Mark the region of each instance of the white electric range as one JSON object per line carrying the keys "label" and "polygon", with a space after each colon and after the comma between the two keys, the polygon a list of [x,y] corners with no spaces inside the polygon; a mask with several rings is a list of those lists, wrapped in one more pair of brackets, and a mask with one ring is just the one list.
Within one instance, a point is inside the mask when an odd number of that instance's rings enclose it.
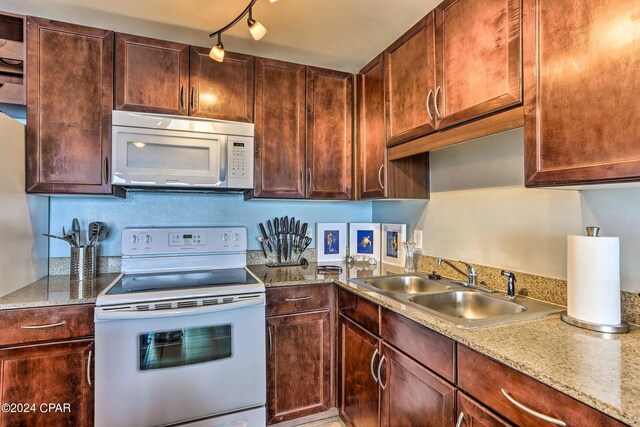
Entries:
{"label": "white electric range", "polygon": [[192,228],[147,228],[125,229],[122,233],[122,274],[97,297],[95,315],[96,356],[95,361],[95,426],[139,427],[164,425],[207,426],[265,426],[266,377],[265,354],[265,285],[246,268],[247,234],[245,227],[196,227]]}

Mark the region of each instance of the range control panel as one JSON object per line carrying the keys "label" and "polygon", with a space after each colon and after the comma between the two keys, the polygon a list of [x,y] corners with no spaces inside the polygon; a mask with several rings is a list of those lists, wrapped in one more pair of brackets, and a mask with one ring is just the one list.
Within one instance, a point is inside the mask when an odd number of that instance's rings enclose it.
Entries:
{"label": "range control panel", "polygon": [[190,253],[214,253],[239,252],[247,250],[247,232],[245,227],[208,227],[176,228],[155,228],[129,228],[122,231],[121,251],[123,256],[148,255],[170,255]]}

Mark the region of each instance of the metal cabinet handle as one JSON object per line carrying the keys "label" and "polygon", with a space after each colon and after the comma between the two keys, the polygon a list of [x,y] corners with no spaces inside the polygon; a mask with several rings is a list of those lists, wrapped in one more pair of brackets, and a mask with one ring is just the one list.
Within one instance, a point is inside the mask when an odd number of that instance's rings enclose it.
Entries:
{"label": "metal cabinet handle", "polygon": [[464,412],[460,412],[459,416],[456,423],[455,427],[461,427],[462,423],[464,420]]}
{"label": "metal cabinet handle", "polygon": [[190,107],[192,111],[196,108],[194,108],[195,102],[195,86],[196,85],[192,86],[190,100]]}
{"label": "metal cabinet handle", "polygon": [[267,328],[268,332],[269,344],[269,350],[268,355],[271,356],[272,354],[273,345],[271,328],[269,325]]}
{"label": "metal cabinet handle", "polygon": [[434,118],[432,112],[431,113],[430,102],[431,96],[433,95],[433,91],[430,89],[427,95],[426,102],[426,107],[428,115],[431,121]]}
{"label": "metal cabinet handle", "polygon": [[0,88],[1,88],[6,84],[4,82],[0,82]]}
{"label": "metal cabinet handle", "polygon": [[89,352],[87,360],[87,365],[86,372],[87,382],[90,387],[92,385],[91,376],[91,366],[92,354],[92,350],[89,350]]}
{"label": "metal cabinet handle", "polygon": [[181,110],[184,109],[185,105],[184,92],[184,87],[182,84],[180,87],[180,95],[179,93],[180,99],[180,108]]}
{"label": "metal cabinet handle", "polygon": [[378,178],[380,186],[383,190],[385,187],[382,178],[382,174],[384,167],[384,162],[380,167],[378,173]]}
{"label": "metal cabinet handle", "polygon": [[312,186],[312,172],[311,168],[308,168],[308,192],[311,192]]}
{"label": "metal cabinet handle", "polygon": [[434,102],[435,112],[437,117],[440,118],[441,116],[440,112],[438,108],[438,103],[439,95],[441,88],[442,87],[438,86],[435,91],[434,98]]}
{"label": "metal cabinet handle", "polygon": [[376,348],[373,354],[371,359],[370,366],[371,374],[373,378],[375,383],[379,382],[378,381],[378,379],[375,374],[374,369],[374,362],[376,357],[379,353],[378,349]]}
{"label": "metal cabinet handle", "polygon": [[109,158],[107,157],[105,157],[104,162],[104,176],[105,184],[108,184],[109,182]]}
{"label": "metal cabinet handle", "polygon": [[26,325],[20,326],[20,328],[25,329],[43,329],[56,327],[65,325],[67,321],[61,321],[63,322],[51,323],[53,324],[37,325]]}
{"label": "metal cabinet handle", "polygon": [[385,355],[382,355],[377,370],[377,374],[379,382],[380,387],[384,390],[386,387],[385,383],[384,385],[383,383],[381,375],[381,370],[383,365],[386,360],[386,359]]}
{"label": "metal cabinet handle", "polygon": [[303,193],[304,191],[304,173],[303,169],[300,169],[300,182],[302,189]]}
{"label": "metal cabinet handle", "polygon": [[535,417],[543,420],[555,425],[562,426],[566,426],[565,422],[559,419],[554,418],[536,411],[524,405],[517,401],[512,397],[509,394],[505,389],[501,389],[501,391],[507,400],[515,406],[525,412]]}
{"label": "metal cabinet handle", "polygon": [[303,296],[305,297],[287,298],[286,297],[285,301],[290,302],[306,300],[311,299],[311,296]]}

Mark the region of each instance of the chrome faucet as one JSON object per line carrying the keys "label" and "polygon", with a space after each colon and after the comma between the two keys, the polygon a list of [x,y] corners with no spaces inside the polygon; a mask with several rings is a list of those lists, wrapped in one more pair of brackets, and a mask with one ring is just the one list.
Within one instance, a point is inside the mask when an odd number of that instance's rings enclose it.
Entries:
{"label": "chrome faucet", "polygon": [[477,284],[477,272],[474,266],[470,264],[463,261],[457,261],[465,265],[467,271],[465,272],[450,262],[446,260],[440,258],[436,258],[436,262],[437,266],[441,266],[443,262],[459,273],[468,277],[466,282],[459,282],[464,286],[473,288],[488,292],[492,293],[496,291],[494,291],[486,287]]}

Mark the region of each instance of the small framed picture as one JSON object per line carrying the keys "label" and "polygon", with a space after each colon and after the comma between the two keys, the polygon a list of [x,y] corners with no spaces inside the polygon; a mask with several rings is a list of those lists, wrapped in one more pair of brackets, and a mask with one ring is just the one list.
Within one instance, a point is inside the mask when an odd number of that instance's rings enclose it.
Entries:
{"label": "small framed picture", "polygon": [[363,255],[372,257],[379,261],[380,261],[380,224],[374,223],[349,223],[349,245],[350,255],[353,256]]}
{"label": "small framed picture", "polygon": [[316,228],[317,256],[317,262],[334,261],[341,261],[346,259],[347,231],[346,223],[317,223]]}
{"label": "small framed picture", "polygon": [[405,257],[405,251],[403,243],[406,241],[406,224],[382,224],[382,263],[404,267]]}

